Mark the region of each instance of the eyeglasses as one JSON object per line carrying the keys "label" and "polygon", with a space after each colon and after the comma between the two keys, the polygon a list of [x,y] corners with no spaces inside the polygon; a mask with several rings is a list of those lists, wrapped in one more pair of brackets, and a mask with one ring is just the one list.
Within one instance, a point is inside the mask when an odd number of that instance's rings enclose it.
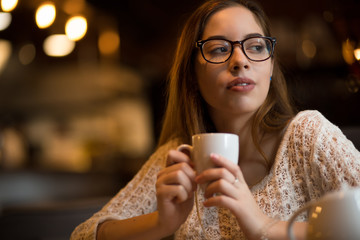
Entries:
{"label": "eyeglasses", "polygon": [[257,62],[265,61],[266,60],[273,56],[274,50],[276,43],[276,39],[271,37],[259,36],[255,37],[250,37],[245,39],[241,41],[232,41],[224,39],[216,39],[200,40],[196,42],[196,46],[200,48],[203,58],[208,62],[216,64],[223,63],[229,60],[233,53],[234,47],[235,44],[239,44],[244,54],[249,60]]}

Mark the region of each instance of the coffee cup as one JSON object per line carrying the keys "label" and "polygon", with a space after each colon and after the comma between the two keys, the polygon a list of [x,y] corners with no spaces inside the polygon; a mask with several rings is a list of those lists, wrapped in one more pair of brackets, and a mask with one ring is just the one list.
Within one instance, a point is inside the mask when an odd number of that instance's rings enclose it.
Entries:
{"label": "coffee cup", "polygon": [[195,166],[195,170],[199,173],[207,169],[215,167],[210,160],[210,154],[213,153],[220,155],[225,158],[236,164],[238,163],[239,145],[239,141],[238,136],[234,134],[224,133],[205,133],[201,134],[197,134],[192,136],[192,145],[184,144],[181,145],[176,149],[183,152],[189,152]]}
{"label": "coffee cup", "polygon": [[[236,164],[238,163],[239,147],[239,141],[238,136],[234,134],[224,133],[205,133],[201,134],[197,134],[192,136],[192,145],[184,144],[180,145],[177,150],[187,153],[189,153],[194,164],[195,169],[197,173],[200,173],[207,169],[211,168],[216,167],[210,160],[210,155],[213,153],[220,155],[225,158]],[[205,219],[208,210],[203,207],[200,211],[201,206],[198,202],[204,198],[202,194],[205,190],[207,184],[198,185],[198,187],[195,196],[195,200],[197,215],[202,229],[205,234],[206,239],[211,239],[208,235],[202,220],[202,216],[205,215]]]}
{"label": "coffee cup", "polygon": [[295,240],[292,228],[295,220],[298,215],[307,210],[308,210],[308,225],[306,235],[306,240],[340,240],[338,239],[355,240],[360,239],[360,188],[354,188],[350,189],[328,193],[318,200],[307,204],[302,208],[295,212],[291,218],[288,225],[288,234],[291,240]]}

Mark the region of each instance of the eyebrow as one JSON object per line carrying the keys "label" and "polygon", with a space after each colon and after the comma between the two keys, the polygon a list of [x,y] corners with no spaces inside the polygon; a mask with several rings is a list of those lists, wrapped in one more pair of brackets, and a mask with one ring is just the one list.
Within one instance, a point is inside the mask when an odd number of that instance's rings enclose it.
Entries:
{"label": "eyebrow", "polygon": [[[249,38],[252,37],[259,37],[263,36],[262,34],[258,33],[251,33],[246,35],[245,35],[243,39]],[[211,36],[206,39],[206,40],[217,39],[228,39],[224,36],[222,35],[214,35],[216,36]]]}

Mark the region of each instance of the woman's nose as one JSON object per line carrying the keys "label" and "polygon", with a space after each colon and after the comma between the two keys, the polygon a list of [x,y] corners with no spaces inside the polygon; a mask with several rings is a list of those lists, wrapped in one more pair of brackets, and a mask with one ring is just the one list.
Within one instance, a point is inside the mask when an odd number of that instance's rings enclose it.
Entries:
{"label": "woman's nose", "polygon": [[230,65],[231,69],[236,70],[243,68],[247,69],[248,67],[249,62],[248,59],[244,53],[242,49],[241,45],[234,45],[233,53],[230,59]]}

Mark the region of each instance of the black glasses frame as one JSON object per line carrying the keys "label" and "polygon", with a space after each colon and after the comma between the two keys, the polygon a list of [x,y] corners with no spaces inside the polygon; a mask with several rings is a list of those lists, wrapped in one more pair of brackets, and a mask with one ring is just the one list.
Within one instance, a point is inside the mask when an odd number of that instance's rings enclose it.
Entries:
{"label": "black glasses frame", "polygon": [[[217,64],[223,63],[229,60],[231,57],[233,53],[234,47],[235,44],[239,44],[245,56],[250,60],[256,62],[260,62],[265,61],[273,56],[276,43],[276,38],[272,37],[260,36],[253,36],[244,39],[240,41],[231,41],[227,39],[219,38],[203,40],[200,40],[196,42],[196,47],[200,48],[201,53],[203,57],[206,61],[210,63]],[[203,47],[206,42],[210,41],[213,40],[223,40],[229,42],[231,45],[231,52],[228,58],[225,60],[221,62],[213,62],[205,58],[205,56],[203,52]],[[243,43],[248,40],[254,38],[261,38],[265,39],[270,40],[272,46],[271,47],[271,51],[270,55],[266,59],[258,60],[251,59],[246,53],[244,49],[244,45]]]}

